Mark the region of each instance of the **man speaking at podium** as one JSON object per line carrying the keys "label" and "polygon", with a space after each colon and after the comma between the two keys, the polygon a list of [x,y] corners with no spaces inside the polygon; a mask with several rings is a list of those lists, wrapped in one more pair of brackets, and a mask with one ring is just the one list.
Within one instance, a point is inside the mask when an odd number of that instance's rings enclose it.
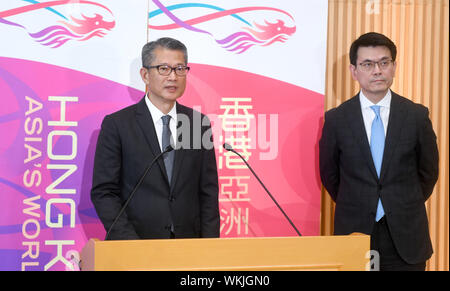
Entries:
{"label": "man speaking at podium", "polygon": [[[187,65],[187,50],[184,44],[172,38],[162,38],[145,45],[142,50],[142,60],[143,66],[139,72],[148,89],[146,96],[138,103],[106,116],[103,121],[96,148],[91,198],[97,212],[107,232],[106,239],[118,240],[219,237],[218,179],[214,148],[212,144],[212,138],[196,147],[192,146],[199,133],[203,137],[212,128],[206,116],[176,102],[184,94],[189,67]],[[192,117],[197,114],[203,122],[194,122]]]}
{"label": "man speaking at podium", "polygon": [[371,249],[377,251],[380,257],[380,270],[424,270],[426,261],[432,254],[425,203],[431,194],[438,177],[438,150],[434,133],[427,108],[398,95],[390,90],[396,70],[396,45],[384,35],[376,33],[368,33],[355,40],[350,49],[350,69],[353,79],[360,83],[361,91],[357,95],[325,114],[325,121],[320,142],[320,170],[322,182],[336,204],[334,233],[343,235],[358,232],[371,235]]}

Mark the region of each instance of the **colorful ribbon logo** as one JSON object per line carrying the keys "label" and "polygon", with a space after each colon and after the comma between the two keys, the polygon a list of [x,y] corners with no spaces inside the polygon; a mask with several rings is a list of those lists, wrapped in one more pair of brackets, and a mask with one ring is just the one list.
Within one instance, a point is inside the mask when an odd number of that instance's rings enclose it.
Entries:
{"label": "colorful ribbon logo", "polygon": [[[149,13],[149,29],[158,30],[169,30],[181,28],[191,31],[208,35],[213,38],[217,44],[229,51],[239,54],[243,53],[253,46],[268,46],[276,42],[284,42],[296,32],[296,26],[289,27],[285,25],[285,21],[278,19],[274,23],[264,20],[264,24],[259,24],[255,22],[253,26],[248,20],[239,15],[245,12],[268,11],[279,13],[293,21],[295,20],[289,13],[280,9],[268,7],[245,7],[226,10],[220,7],[201,3],[185,3],[168,6],[164,6],[160,1],[156,0],[151,0],[159,9],[153,11]],[[210,31],[205,29],[201,29],[194,26],[204,23],[219,19],[227,17],[231,20],[245,24],[241,31],[233,32],[225,37],[216,37],[216,33]],[[202,12],[206,9],[214,11],[208,14],[186,20],[182,20],[171,11],[178,10],[188,9],[191,8],[202,8]],[[163,13],[172,23],[162,25],[155,25],[151,23],[155,18]]]}
{"label": "colorful ribbon logo", "polygon": [[[0,23],[21,28],[27,32],[35,41],[43,45],[53,48],[60,47],[70,40],[85,41],[95,36],[102,37],[109,31],[115,27],[115,21],[104,21],[105,16],[97,13],[92,17],[88,17],[81,13],[79,17],[71,15],[65,15],[56,9],[63,7],[70,5],[75,5],[79,10],[82,5],[88,5],[92,7],[100,8],[100,13],[104,13],[108,12],[114,20],[112,11],[103,5],[92,1],[78,0],[64,0],[44,2],[40,3],[34,0],[21,0],[32,4],[4,11],[0,11]],[[32,28],[20,23],[16,20],[14,21],[6,19],[16,16],[23,15],[22,19],[28,15],[41,9],[45,9],[61,19],[56,22],[60,25],[53,25],[32,33]]]}

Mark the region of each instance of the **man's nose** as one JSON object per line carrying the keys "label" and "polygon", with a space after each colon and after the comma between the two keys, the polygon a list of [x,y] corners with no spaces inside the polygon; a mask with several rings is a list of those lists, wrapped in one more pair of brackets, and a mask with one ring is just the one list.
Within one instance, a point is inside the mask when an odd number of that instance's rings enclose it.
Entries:
{"label": "man's nose", "polygon": [[376,74],[382,73],[381,72],[382,70],[379,63],[377,62],[375,63],[374,64],[373,73]]}
{"label": "man's nose", "polygon": [[168,79],[173,80],[177,79],[177,76],[174,69],[172,69],[168,76]]}

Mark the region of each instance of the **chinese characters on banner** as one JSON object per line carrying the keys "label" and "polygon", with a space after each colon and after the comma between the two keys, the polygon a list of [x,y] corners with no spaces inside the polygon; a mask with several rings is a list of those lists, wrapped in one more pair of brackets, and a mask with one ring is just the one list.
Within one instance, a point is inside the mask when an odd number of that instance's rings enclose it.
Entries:
{"label": "chinese characters on banner", "polygon": [[[250,177],[247,167],[240,157],[231,151],[227,151],[220,147],[218,159],[218,165],[219,173],[225,169],[235,170],[234,175],[228,176],[219,176],[219,189],[220,217],[221,225],[220,230],[221,236],[245,236],[249,234],[249,223],[250,215],[249,204],[251,201],[248,184]],[[256,117],[251,113],[252,107],[252,98],[239,98],[221,98],[222,105],[220,105],[221,113],[219,117],[221,121],[223,135],[220,138],[221,143],[227,143],[248,162],[252,155],[251,140],[249,135],[252,123],[251,122]]]}

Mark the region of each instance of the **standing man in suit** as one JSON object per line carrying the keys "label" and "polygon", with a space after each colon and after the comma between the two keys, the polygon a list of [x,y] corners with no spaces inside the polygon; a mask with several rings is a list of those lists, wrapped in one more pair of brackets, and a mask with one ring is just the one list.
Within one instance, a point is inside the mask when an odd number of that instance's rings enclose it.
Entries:
{"label": "standing man in suit", "polygon": [[377,251],[380,257],[380,270],[425,270],[426,262],[433,252],[429,233],[425,202],[431,194],[438,177],[438,150],[434,133],[427,108],[398,95],[390,90],[396,70],[396,45],[384,35],[372,32],[362,35],[350,47],[351,75],[360,85],[361,90],[357,95],[337,107],[325,113],[325,121],[319,145],[320,174],[323,184],[336,204],[334,226],[335,235],[344,235],[357,232],[371,235],[371,249]]}
{"label": "standing man in suit", "polygon": [[[162,38],[144,45],[142,52],[142,66],[140,74],[148,89],[146,96],[138,103],[106,116],[103,121],[96,148],[91,199],[106,230],[110,230],[107,239],[151,239],[219,237],[218,179],[214,148],[212,142],[211,126],[207,117],[176,102],[185,92],[187,74],[189,70],[187,63],[187,50],[184,44],[172,38]],[[150,163],[166,149],[169,144],[176,149],[166,153],[152,166],[123,213],[119,216],[120,210]],[[115,218],[119,217],[113,227],[111,227]],[[203,141],[199,147],[199,139]],[[210,138],[202,139],[205,135]]]}

